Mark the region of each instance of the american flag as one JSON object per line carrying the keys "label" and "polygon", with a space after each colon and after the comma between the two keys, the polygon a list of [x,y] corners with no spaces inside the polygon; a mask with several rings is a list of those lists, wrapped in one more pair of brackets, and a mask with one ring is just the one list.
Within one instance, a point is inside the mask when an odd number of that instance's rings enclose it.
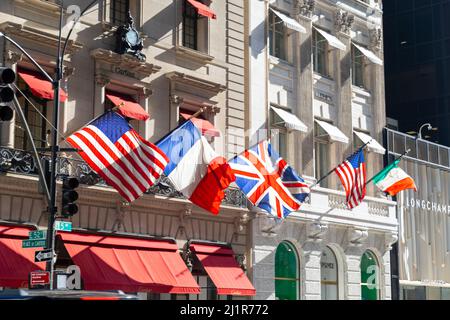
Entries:
{"label": "american flag", "polygon": [[122,116],[112,111],[109,111],[82,129],[70,136],[67,140],[74,148],[80,149],[80,155],[96,173],[100,175],[108,184],[116,189],[123,198],[130,202],[138,198],[156,182],[164,170],[168,162],[168,158],[161,150],[151,143],[143,139],[128,123]]}
{"label": "american flag", "polygon": [[305,199],[310,192],[309,188],[305,182],[272,148],[268,141],[263,141],[254,147],[247,150],[242,154],[232,159],[229,163],[236,177],[236,183],[245,194],[251,203],[279,219],[284,218],[292,212],[298,210]]}
{"label": "american flag", "polygon": [[364,158],[363,150],[361,148],[360,150],[348,158],[340,165],[335,169],[336,174],[338,175],[344,187],[346,194],[346,202],[349,209],[352,209],[360,204],[364,198],[366,194],[366,168]]}

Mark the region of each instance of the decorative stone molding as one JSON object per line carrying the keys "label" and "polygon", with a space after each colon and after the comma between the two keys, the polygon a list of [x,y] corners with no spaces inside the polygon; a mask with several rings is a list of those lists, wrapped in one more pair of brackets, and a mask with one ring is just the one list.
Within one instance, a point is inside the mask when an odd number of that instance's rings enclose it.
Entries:
{"label": "decorative stone molding", "polygon": [[348,235],[348,240],[351,246],[360,246],[368,237],[368,231],[367,229],[359,228],[353,228],[349,230]]}
{"label": "decorative stone molding", "polygon": [[382,29],[380,28],[374,28],[369,31],[370,37],[370,43],[372,48],[378,51],[381,49],[382,43]]}
{"label": "decorative stone molding", "polygon": [[310,240],[316,241],[318,242],[323,240],[325,236],[329,229],[328,225],[323,223],[312,222],[307,224],[307,235]]}
{"label": "decorative stone molding", "polygon": [[237,254],[235,257],[238,264],[243,270],[244,271],[248,270],[247,269],[246,260],[246,256],[243,254]]}
{"label": "decorative stone molding", "polygon": [[96,74],[95,77],[95,83],[100,86],[105,86],[109,84],[111,80],[110,79],[110,78],[104,75],[100,74]]}
{"label": "decorative stone molding", "polygon": [[[46,32],[41,29],[36,29],[31,27],[24,24],[13,23],[8,21],[0,24],[0,31],[8,35],[12,35],[19,38],[35,43],[38,45],[45,46],[56,50],[58,47],[58,39],[57,35],[51,34]],[[73,40],[69,40],[67,47],[67,54],[72,54],[82,49],[83,45],[80,43]]]}
{"label": "decorative stone molding", "polygon": [[337,31],[340,32],[344,33],[348,35],[349,34],[355,19],[354,15],[347,12],[343,10],[340,9],[336,11],[335,18],[335,26]]}
{"label": "decorative stone molding", "polygon": [[186,220],[189,219],[192,214],[192,205],[188,204],[186,204],[185,209],[180,211],[179,218],[179,226],[176,234],[178,235],[180,234],[181,235],[185,234],[185,230]]}
{"label": "decorative stone molding", "polygon": [[113,232],[114,231],[119,231],[122,227],[123,229],[124,225],[125,215],[130,212],[129,211],[131,206],[131,204],[123,201],[117,201],[116,204],[116,211],[117,213],[115,221],[112,227]]}
{"label": "decorative stone molding", "polygon": [[182,254],[182,258],[185,262],[187,267],[191,272],[193,267],[194,254],[186,244],[186,247]]}
{"label": "decorative stone molding", "polygon": [[234,224],[235,234],[237,234],[244,231],[244,228],[250,219],[249,220],[249,215],[246,213],[244,213],[240,216],[235,218],[234,220]]}
{"label": "decorative stone molding", "polygon": [[146,86],[139,88],[139,95],[145,98],[149,98],[153,93],[153,90],[151,86],[149,85],[147,86]]}
{"label": "decorative stone molding", "polygon": [[23,55],[24,54],[20,53],[10,50],[8,50],[6,56],[6,63],[10,65],[13,65],[17,63],[23,59]]}
{"label": "decorative stone molding", "polygon": [[392,245],[396,243],[398,240],[398,234],[396,233],[387,233],[385,236],[385,249],[389,251],[390,250],[392,249]]}
{"label": "decorative stone molding", "polygon": [[73,67],[68,67],[64,66],[63,69],[63,74],[64,78],[68,78],[74,74],[75,70],[75,68]]}
{"label": "decorative stone molding", "polygon": [[268,237],[274,237],[278,235],[278,232],[282,226],[284,220],[278,220],[270,217],[266,214],[257,213],[257,215],[259,222],[259,229],[262,235]]}
{"label": "decorative stone molding", "polygon": [[224,91],[228,88],[221,84],[217,83],[190,75],[184,73],[173,71],[175,72],[170,72],[166,74],[166,78],[168,78],[172,82],[176,84],[177,83],[204,90],[214,94],[215,95]]}
{"label": "decorative stone molding", "polygon": [[182,46],[176,46],[175,49],[176,54],[187,58],[191,60],[193,60],[197,61],[201,63],[207,63],[213,60],[215,58],[214,57],[202,52],[195,50]]}
{"label": "decorative stone molding", "polygon": [[91,51],[91,55],[96,61],[110,66],[111,72],[116,73],[138,79],[141,79],[149,76],[161,70],[161,67],[150,63],[141,61],[132,55],[126,54],[123,55],[112,52],[114,51],[99,48]]}
{"label": "decorative stone molding", "polygon": [[296,0],[294,6],[295,4],[295,12],[299,15],[301,15],[308,18],[311,18],[314,12],[315,6],[315,0]]}
{"label": "decorative stone molding", "polygon": [[170,99],[171,103],[176,105],[180,105],[182,104],[184,100],[183,97],[173,94],[171,96],[170,94]]}

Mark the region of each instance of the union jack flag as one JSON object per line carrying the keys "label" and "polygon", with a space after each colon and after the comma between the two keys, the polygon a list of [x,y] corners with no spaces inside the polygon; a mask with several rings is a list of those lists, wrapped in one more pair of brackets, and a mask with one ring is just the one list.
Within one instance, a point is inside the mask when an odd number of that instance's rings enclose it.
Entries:
{"label": "union jack flag", "polygon": [[297,211],[310,192],[308,185],[305,182],[272,148],[268,141],[264,141],[232,159],[229,163],[236,177],[236,183],[245,194],[251,203],[279,219],[284,218],[289,215],[292,211]]}
{"label": "union jack flag", "polygon": [[155,183],[163,172],[168,162],[168,158],[159,148],[142,138],[128,123],[122,116],[112,111],[109,111],[88,125],[67,138],[67,142],[77,149],[81,149],[80,155],[94,171],[102,177],[108,184],[116,189],[125,200],[131,202],[139,197]]}
{"label": "union jack flag", "polygon": [[344,187],[346,194],[346,202],[349,209],[352,209],[360,204],[363,200],[366,194],[366,169],[363,151],[361,148],[360,150],[348,158],[340,165],[335,169],[335,172],[339,177]]}

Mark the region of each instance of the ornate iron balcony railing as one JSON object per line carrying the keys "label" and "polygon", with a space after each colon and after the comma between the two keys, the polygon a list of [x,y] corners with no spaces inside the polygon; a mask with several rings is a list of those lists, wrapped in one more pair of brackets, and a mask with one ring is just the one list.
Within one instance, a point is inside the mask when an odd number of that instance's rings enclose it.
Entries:
{"label": "ornate iron balcony railing", "polygon": [[[4,147],[0,147],[0,171],[7,172],[11,172],[28,175],[38,175],[37,166],[31,152]],[[58,157],[56,168],[59,176],[69,175],[78,178],[81,184],[88,185],[98,185],[107,186],[103,179],[99,176],[82,160],[75,159],[64,157]],[[158,182],[146,192],[150,194],[160,195],[168,197],[179,198],[186,198],[178,191],[174,187],[166,176],[162,176]],[[226,190],[225,195],[224,204],[236,207],[247,208],[247,201],[245,196],[240,189],[230,187]],[[50,161],[50,155],[41,154],[41,160],[46,159]]]}

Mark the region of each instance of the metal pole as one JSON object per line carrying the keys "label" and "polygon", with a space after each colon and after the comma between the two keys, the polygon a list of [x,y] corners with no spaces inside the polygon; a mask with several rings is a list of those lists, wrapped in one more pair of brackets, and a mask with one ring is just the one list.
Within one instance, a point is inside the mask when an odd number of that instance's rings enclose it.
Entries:
{"label": "metal pole", "polygon": [[[59,148],[58,143],[59,114],[60,102],[60,90],[62,75],[62,63],[63,57],[61,57],[62,28],[63,20],[63,5],[64,1],[63,0],[60,9],[59,38],[58,52],[57,59],[55,80],[53,81],[54,95],[52,141],[51,149],[50,186],[50,191],[51,201],[48,209],[49,215],[48,221],[47,242],[47,249],[51,249],[53,253],[55,250],[55,233],[54,226],[57,212],[56,201],[56,192],[57,178],[56,165]],[[54,267],[54,259],[52,259],[46,263],[46,270],[50,272],[50,290],[53,290],[54,284],[53,285]]]}

